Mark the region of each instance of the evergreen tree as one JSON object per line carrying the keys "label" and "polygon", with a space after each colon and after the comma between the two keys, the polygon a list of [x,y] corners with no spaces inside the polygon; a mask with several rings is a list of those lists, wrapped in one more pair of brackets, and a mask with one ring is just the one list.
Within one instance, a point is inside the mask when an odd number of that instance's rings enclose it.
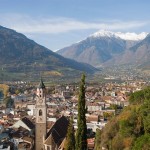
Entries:
{"label": "evergreen tree", "polygon": [[96,132],[95,143],[95,150],[100,150],[101,138],[101,130],[97,128]]}
{"label": "evergreen tree", "polygon": [[8,97],[4,98],[4,102],[6,106],[6,108],[13,108],[14,106],[14,101],[10,96],[6,96]]}
{"label": "evergreen tree", "polygon": [[65,150],[75,150],[75,139],[74,132],[73,121],[73,117],[71,117],[70,120],[67,132],[66,140],[65,144],[64,148],[65,146]]}
{"label": "evergreen tree", "polygon": [[76,134],[76,150],[87,150],[87,131],[86,120],[86,116],[85,116],[87,109],[86,111],[85,102],[85,76],[83,73],[81,80],[79,92],[78,105],[78,113],[77,124],[78,128]]}

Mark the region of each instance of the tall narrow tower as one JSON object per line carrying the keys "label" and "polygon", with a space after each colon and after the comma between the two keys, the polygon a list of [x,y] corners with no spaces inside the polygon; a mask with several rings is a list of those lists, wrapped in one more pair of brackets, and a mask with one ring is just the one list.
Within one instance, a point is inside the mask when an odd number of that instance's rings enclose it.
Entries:
{"label": "tall narrow tower", "polygon": [[46,99],[46,91],[45,86],[42,80],[42,78],[37,89],[36,102],[36,136],[35,147],[36,145],[35,149],[38,150],[44,150],[44,148],[43,141],[45,137],[47,132],[46,128],[47,114]]}

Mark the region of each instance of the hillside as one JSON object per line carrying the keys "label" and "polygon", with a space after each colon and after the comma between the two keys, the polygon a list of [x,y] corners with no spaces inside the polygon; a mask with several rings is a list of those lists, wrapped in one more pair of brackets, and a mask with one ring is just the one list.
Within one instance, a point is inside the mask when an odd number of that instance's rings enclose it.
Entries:
{"label": "hillside", "polygon": [[17,72],[22,73],[22,72],[26,73],[34,71],[37,72],[47,71],[51,71],[55,70],[56,71],[67,70],[71,70],[84,72],[91,73],[95,72],[96,70],[95,68],[87,64],[79,63],[70,59],[67,59],[59,55],[44,47],[29,39],[25,36],[22,34],[16,32],[16,31],[0,26],[0,67],[2,71],[9,72]]}
{"label": "hillside", "polygon": [[144,89],[144,90],[133,93],[130,97],[130,104],[128,107],[124,108],[123,112],[119,115],[113,118],[105,127],[102,131],[101,134],[101,138],[100,143],[101,147],[104,147],[108,149],[117,150],[129,149],[134,150],[149,150],[150,144],[150,115],[149,117],[150,109],[150,87],[148,87]]}

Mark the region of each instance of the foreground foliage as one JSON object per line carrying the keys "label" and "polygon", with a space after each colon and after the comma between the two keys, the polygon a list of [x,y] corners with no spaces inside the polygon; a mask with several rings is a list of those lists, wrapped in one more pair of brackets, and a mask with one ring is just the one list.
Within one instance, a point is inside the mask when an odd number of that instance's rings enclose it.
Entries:
{"label": "foreground foliage", "polygon": [[111,120],[110,121],[102,131],[101,135],[100,146],[100,150],[103,146],[105,149],[118,150],[128,149],[137,150],[149,150],[150,148],[150,87],[148,87],[143,90],[131,94],[129,101],[130,101],[130,105],[128,107],[124,108],[123,112],[119,115],[115,117]]}
{"label": "foreground foliage", "polygon": [[73,122],[73,118],[71,118],[69,124],[68,128],[67,133],[65,144],[65,150],[75,150],[75,140],[74,131]]}
{"label": "foreground foliage", "polygon": [[78,128],[76,134],[76,146],[75,144],[76,150],[87,150],[87,131],[86,120],[86,116],[85,116],[87,109],[86,111],[85,102],[85,76],[83,73],[81,80],[79,92],[78,105],[78,115],[77,124]]}
{"label": "foreground foliage", "polygon": [[95,150],[99,150],[100,148],[100,144],[101,140],[100,135],[101,137],[101,130],[97,128],[96,132],[95,143]]}

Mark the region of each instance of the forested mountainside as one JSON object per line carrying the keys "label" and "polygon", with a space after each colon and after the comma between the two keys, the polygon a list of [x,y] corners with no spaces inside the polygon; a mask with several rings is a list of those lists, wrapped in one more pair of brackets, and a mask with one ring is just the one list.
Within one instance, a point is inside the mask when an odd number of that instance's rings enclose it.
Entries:
{"label": "forested mountainside", "polygon": [[[38,74],[39,72],[52,71],[57,71],[61,74],[65,74],[65,70],[67,70],[67,74],[70,70],[72,70],[76,72],[81,72],[92,73],[96,71],[96,69],[90,65],[84,63],[80,63],[76,61],[69,59],[65,58],[50,50],[45,47],[38,44],[32,40],[29,39],[24,35],[13,30],[0,26],[0,72],[7,72],[10,76],[9,72],[14,73],[20,73],[27,74],[31,72],[33,77],[34,73]],[[2,76],[5,77],[5,75]]]}

